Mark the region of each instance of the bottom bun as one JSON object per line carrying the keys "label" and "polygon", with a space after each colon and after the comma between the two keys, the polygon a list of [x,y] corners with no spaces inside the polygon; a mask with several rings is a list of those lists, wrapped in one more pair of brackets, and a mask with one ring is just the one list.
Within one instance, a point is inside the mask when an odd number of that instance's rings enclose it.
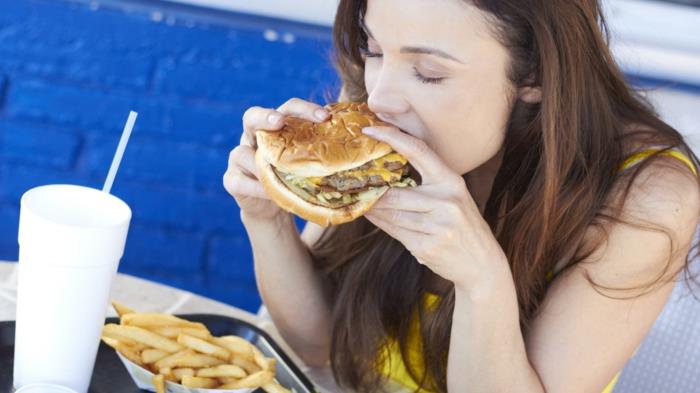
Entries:
{"label": "bottom bun", "polygon": [[361,193],[362,198],[352,204],[339,208],[326,207],[314,204],[303,199],[292,191],[278,178],[270,164],[265,160],[259,149],[255,158],[261,182],[268,196],[282,208],[303,218],[324,227],[346,223],[351,221],[365,214],[390,187],[387,186],[371,189]]}

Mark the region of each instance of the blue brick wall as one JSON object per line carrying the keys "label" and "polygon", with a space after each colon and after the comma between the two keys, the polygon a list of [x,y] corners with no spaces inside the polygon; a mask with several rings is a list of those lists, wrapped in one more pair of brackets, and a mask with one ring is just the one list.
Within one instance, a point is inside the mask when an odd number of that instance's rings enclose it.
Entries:
{"label": "blue brick wall", "polygon": [[[19,254],[16,239],[20,196],[31,187],[52,183],[71,183],[101,188],[129,108],[139,112],[139,118],[112,192],[132,206],[133,219],[120,271],[190,290],[254,312],[261,303],[255,287],[251,250],[234,202],[220,185],[228,154],[240,137],[242,112],[251,105],[277,106],[293,95],[323,103],[323,97],[336,95],[338,82],[329,62],[331,44],[329,28],[240,14],[219,12],[153,1],[78,2],[39,0],[3,1],[0,16],[0,259],[16,260]],[[266,39],[270,29],[286,39]]]}

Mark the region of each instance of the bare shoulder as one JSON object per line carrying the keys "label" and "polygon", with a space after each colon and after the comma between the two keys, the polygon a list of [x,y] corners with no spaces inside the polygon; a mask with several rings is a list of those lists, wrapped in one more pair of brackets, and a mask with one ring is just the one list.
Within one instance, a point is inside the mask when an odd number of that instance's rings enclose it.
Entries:
{"label": "bare shoulder", "polygon": [[[640,168],[637,174],[615,187],[611,194],[611,198],[621,202],[625,189],[629,184],[629,191],[621,207],[620,222],[614,221],[605,225],[605,240],[600,243],[601,227],[591,227],[583,240],[596,242],[597,248],[582,266],[593,277],[594,281],[614,287],[643,285],[652,281],[663,273],[674,274],[685,264],[685,258],[690,248],[697,225],[700,212],[700,186],[697,178],[685,163],[675,158],[666,156],[659,156]],[[630,168],[627,176],[631,176],[636,168]]]}
{"label": "bare shoulder", "polygon": [[[700,208],[700,185],[696,176],[685,163],[676,158],[662,155],[653,158],[651,162],[641,169],[630,185],[630,189],[623,207],[623,217],[648,221],[653,224],[661,225],[672,231],[680,231],[687,230],[689,225],[695,226]],[[614,193],[621,191],[622,185]]]}

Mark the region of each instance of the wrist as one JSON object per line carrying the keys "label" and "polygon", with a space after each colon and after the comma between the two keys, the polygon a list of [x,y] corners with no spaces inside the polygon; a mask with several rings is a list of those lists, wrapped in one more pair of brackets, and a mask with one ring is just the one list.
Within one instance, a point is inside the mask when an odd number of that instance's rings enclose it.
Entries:
{"label": "wrist", "polygon": [[293,222],[292,216],[287,212],[281,210],[273,216],[267,217],[253,216],[249,215],[241,209],[240,216],[241,221],[246,229],[247,230],[260,227],[273,227],[278,228],[286,226]]}
{"label": "wrist", "polygon": [[480,273],[477,279],[466,282],[453,282],[455,290],[455,295],[464,299],[468,299],[471,302],[477,302],[486,301],[494,296],[500,296],[506,293],[515,291],[515,288],[510,268],[507,264],[493,266],[489,271]]}

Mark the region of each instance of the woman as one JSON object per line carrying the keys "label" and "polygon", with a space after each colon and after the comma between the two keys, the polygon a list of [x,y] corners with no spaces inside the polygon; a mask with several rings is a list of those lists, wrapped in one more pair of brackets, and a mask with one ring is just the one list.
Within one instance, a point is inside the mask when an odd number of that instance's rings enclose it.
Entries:
{"label": "woman", "polygon": [[258,287],[278,330],[304,361],[313,366],[331,365],[338,383],[359,391],[378,391],[392,383],[411,391],[458,392],[611,392],[618,375],[656,319],[670,293],[678,273],[686,267],[700,207],[696,159],[678,132],[657,118],[652,109],[627,86],[608,49],[598,1],[592,0],[341,0],[334,27],[338,69],[344,83],[341,100],[364,101],[383,120],[395,126],[367,129],[365,133],[388,143],[405,155],[420,174],[423,182],[415,189],[391,189],[363,219],[326,230],[308,223],[300,236],[291,217],[268,200],[256,178],[254,129],[280,129],[284,115],[319,121],[328,116],[320,106],[293,98],[276,110],[253,107],[245,113],[243,142],[232,151],[224,183],[241,208],[241,217],[252,243]]}

